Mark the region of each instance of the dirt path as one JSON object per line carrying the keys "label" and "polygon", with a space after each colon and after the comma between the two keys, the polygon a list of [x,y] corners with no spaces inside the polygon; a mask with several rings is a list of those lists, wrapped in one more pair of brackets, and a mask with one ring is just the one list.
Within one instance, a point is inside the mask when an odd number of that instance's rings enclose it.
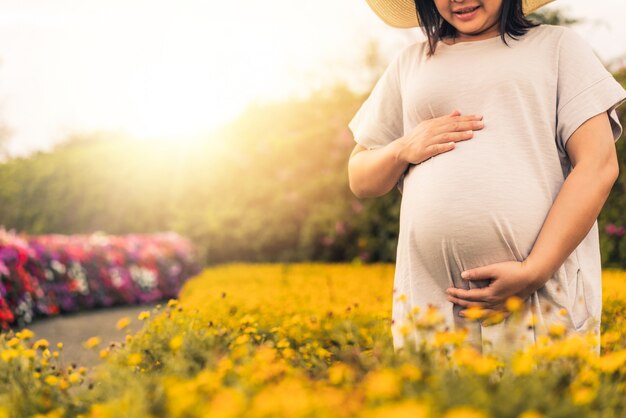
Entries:
{"label": "dirt path", "polygon": [[[158,303],[142,305],[124,306],[97,309],[76,313],[63,314],[55,317],[43,317],[37,318],[26,327],[30,329],[36,334],[34,340],[45,337],[49,342],[51,351],[56,350],[56,343],[63,342],[63,349],[61,353],[63,363],[68,365],[74,362],[79,366],[92,367],[101,362],[99,351],[107,346],[113,341],[124,341],[126,333],[134,333],[143,327],[143,322],[137,319],[139,313],[147,310],[151,311]],[[82,347],[82,343],[92,336],[99,336],[102,342],[97,348],[89,350]],[[130,320],[130,325],[125,329],[119,331],[116,327],[117,320],[127,316]],[[159,302],[164,306],[167,302]]]}

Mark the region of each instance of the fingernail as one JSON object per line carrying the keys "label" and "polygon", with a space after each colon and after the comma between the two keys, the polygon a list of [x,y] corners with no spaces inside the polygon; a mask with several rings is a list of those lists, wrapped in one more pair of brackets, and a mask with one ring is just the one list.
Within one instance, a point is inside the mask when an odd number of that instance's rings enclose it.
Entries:
{"label": "fingernail", "polygon": [[467,278],[468,274],[467,271],[463,271],[461,274],[462,279],[463,278]]}

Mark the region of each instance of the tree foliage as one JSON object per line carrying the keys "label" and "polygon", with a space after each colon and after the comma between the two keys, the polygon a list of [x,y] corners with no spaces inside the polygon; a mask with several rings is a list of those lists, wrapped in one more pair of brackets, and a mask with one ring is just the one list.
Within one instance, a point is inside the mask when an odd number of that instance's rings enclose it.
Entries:
{"label": "tree foliage", "polygon": [[[369,93],[356,94],[340,82],[334,86],[316,91],[306,99],[251,105],[235,120],[201,141],[186,143],[138,141],[110,134],[74,136],[50,153],[38,153],[28,158],[15,159],[0,165],[0,225],[30,233],[87,233],[99,230],[113,234],[172,230],[191,238],[201,250],[207,263],[235,260],[247,261],[340,260],[393,261],[395,257],[401,194],[395,189],[381,198],[360,200],[354,197],[348,186],[347,161],[355,144],[347,124]],[[604,265],[626,267],[626,238],[603,233],[608,225],[624,226],[626,209],[626,140],[617,141],[621,174],[599,218]],[[373,46],[366,56],[374,74],[380,71]],[[544,19],[566,24],[569,20],[546,15]],[[626,73],[622,71],[615,75],[626,86]]]}

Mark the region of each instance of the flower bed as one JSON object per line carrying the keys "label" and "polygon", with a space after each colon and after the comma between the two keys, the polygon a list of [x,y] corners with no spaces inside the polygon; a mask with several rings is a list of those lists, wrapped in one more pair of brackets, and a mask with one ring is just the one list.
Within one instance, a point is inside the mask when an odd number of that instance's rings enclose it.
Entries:
{"label": "flower bed", "polygon": [[29,323],[38,315],[47,316],[93,308],[125,304],[141,304],[176,297],[183,282],[200,271],[195,259],[195,249],[188,240],[174,233],[138,234],[115,236],[98,233],[87,235],[40,235],[34,236],[18,235],[0,228],[0,326],[5,330],[14,325],[23,325]]}
{"label": "flower bed", "polygon": [[[461,330],[446,330],[435,311],[427,310],[416,315],[415,328],[429,338],[418,349],[409,344],[397,353],[393,350],[389,316],[393,282],[393,265],[330,264],[248,265],[235,264],[213,267],[187,281],[180,293],[180,298],[116,323],[117,330],[127,329],[122,341],[107,341],[95,335],[83,342],[85,350],[98,350],[102,363],[88,369],[67,359],[62,343],[53,344],[27,329],[0,335],[0,417],[175,418],[215,417],[230,418],[398,418],[402,417],[457,418],[626,417],[626,353],[626,271],[603,270],[602,355],[590,349],[586,336],[553,331],[508,360],[472,349]],[[135,320],[145,322],[136,334],[131,332],[128,325]]]}

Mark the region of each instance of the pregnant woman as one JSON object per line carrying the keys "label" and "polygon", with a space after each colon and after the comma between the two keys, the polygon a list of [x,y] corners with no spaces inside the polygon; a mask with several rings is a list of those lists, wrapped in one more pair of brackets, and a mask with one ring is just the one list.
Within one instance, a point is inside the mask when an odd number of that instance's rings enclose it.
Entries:
{"label": "pregnant woman", "polygon": [[[421,26],[428,40],[411,44],[395,56],[349,124],[357,144],[349,160],[349,187],[358,198],[382,196],[397,186],[402,195],[391,328],[396,351],[408,341],[401,331],[416,306],[423,312],[429,305],[438,308],[450,330],[466,329],[468,342],[484,352],[508,353],[536,340],[556,323],[571,333],[593,333],[599,336],[601,309],[601,271],[597,217],[619,173],[614,142],[623,132],[615,110],[626,98],[626,93],[579,35],[569,28],[528,22],[525,15],[552,0],[367,0],[377,16],[394,27]],[[476,305],[488,313],[503,312],[506,300],[513,295],[525,301],[518,318],[510,316],[494,325],[473,321],[463,316],[466,308]],[[417,332],[408,336],[418,341]]]}

